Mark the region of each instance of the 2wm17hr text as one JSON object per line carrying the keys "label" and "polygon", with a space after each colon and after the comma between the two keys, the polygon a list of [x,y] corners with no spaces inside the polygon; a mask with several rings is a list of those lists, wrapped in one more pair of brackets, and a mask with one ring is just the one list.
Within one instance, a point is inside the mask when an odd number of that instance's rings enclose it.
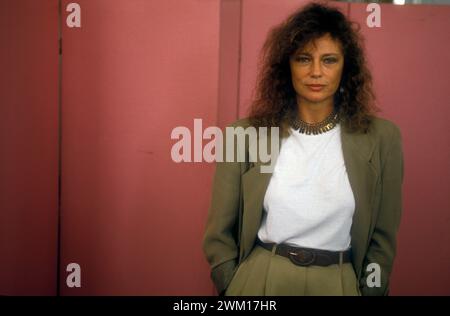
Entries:
{"label": "2wm17hr text", "polygon": [[239,301],[231,300],[217,301],[217,306],[211,305],[208,306],[208,303],[201,303],[185,302],[181,301],[174,304],[173,309],[175,311],[199,311],[203,314],[208,308],[220,311],[238,311],[242,310],[253,311],[276,311],[276,301],[268,300],[270,301],[249,300]]}

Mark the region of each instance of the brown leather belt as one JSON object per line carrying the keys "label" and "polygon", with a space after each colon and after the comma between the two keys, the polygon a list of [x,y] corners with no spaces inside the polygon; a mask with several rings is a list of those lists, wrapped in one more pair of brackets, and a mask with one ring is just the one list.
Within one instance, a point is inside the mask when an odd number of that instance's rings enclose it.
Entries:
{"label": "brown leather belt", "polygon": [[[282,256],[289,258],[294,264],[301,266],[308,266],[312,265],[321,266],[327,266],[333,264],[339,264],[340,260],[340,252],[342,254],[343,263],[351,262],[351,249],[346,250],[341,252],[337,251],[330,251],[318,249],[298,247],[290,246],[286,244],[278,244],[275,253]],[[257,236],[256,243],[257,244],[270,251],[272,251],[273,247],[276,243],[268,243],[262,242]]]}

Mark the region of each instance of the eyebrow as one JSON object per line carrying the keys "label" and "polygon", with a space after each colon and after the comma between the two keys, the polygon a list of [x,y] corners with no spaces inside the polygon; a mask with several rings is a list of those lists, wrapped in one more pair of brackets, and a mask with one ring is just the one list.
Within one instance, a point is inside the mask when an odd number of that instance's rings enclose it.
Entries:
{"label": "eyebrow", "polygon": [[[327,54],[322,54],[321,57],[335,56],[339,56],[341,54],[337,53],[325,53]],[[312,57],[313,56],[309,53],[304,52],[301,52],[296,54],[297,55],[304,55]]]}

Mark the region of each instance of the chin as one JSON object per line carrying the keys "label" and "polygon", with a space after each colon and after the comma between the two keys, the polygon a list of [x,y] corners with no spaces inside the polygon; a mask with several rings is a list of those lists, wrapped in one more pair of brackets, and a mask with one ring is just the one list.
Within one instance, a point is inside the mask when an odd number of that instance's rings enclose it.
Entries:
{"label": "chin", "polygon": [[307,95],[303,97],[305,99],[309,101],[310,102],[321,102],[327,99],[327,97],[326,96],[318,95]]}

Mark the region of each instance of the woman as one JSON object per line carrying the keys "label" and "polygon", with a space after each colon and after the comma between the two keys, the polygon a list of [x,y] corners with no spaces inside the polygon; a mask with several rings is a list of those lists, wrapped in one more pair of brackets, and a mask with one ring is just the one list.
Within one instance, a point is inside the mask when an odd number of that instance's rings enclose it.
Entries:
{"label": "woman", "polygon": [[260,173],[263,161],[250,162],[247,143],[244,162],[217,162],[212,199],[202,247],[212,268],[211,276],[219,295],[389,295],[389,278],[396,251],[396,237],[401,215],[401,188],[403,180],[403,158],[400,131],[394,123],[373,114],[380,109],[375,107],[370,74],[367,68],[360,35],[351,22],[337,9],[321,4],[311,3],[293,14],[283,23],[271,31],[264,45],[256,96],[248,117],[234,122],[230,127],[280,127],[280,151],[272,173]]}

